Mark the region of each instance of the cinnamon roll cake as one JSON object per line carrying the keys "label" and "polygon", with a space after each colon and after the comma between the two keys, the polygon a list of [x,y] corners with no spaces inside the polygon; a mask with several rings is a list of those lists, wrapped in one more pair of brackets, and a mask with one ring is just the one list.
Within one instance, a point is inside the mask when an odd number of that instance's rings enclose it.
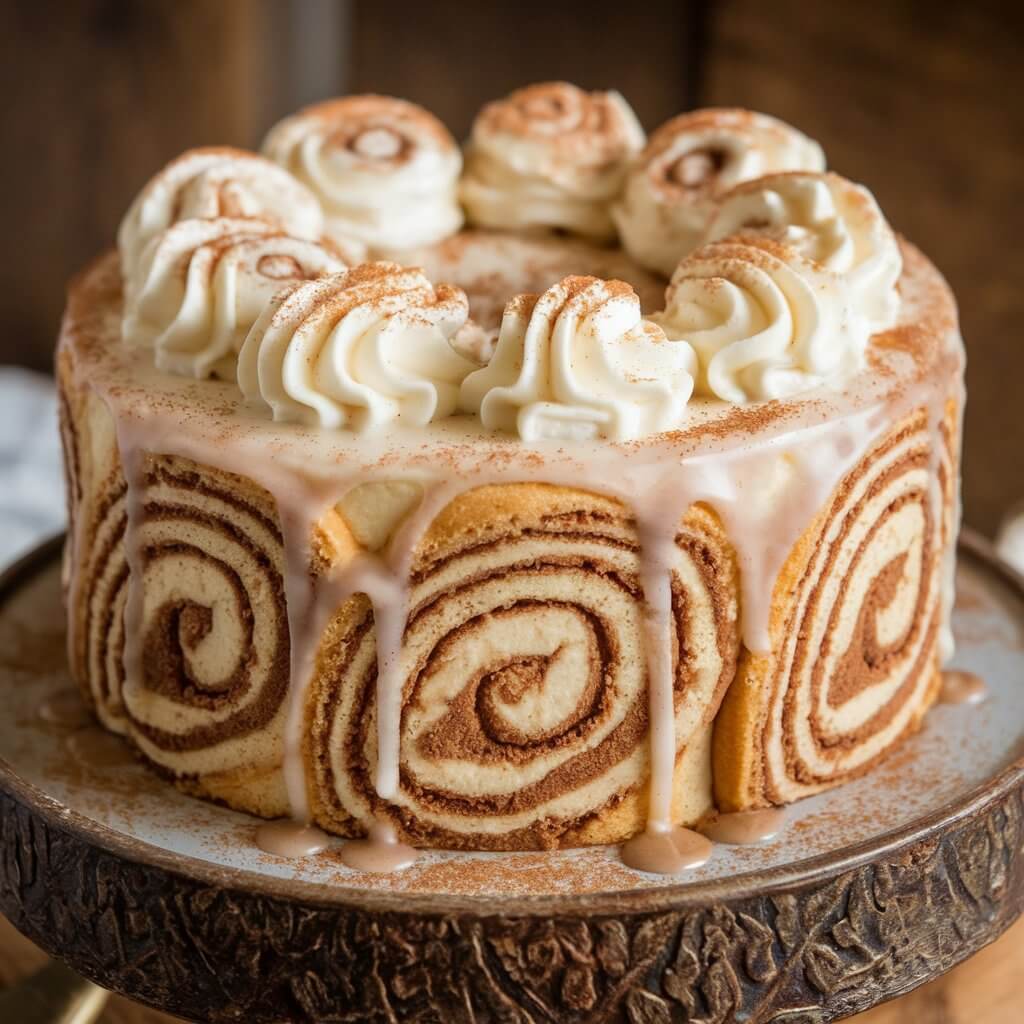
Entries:
{"label": "cinnamon roll cake", "polygon": [[786,804],[868,771],[919,725],[934,698],[948,642],[958,489],[963,353],[952,296],[936,269],[892,230],[869,191],[826,169],[820,146],[779,120],[739,110],[684,113],[647,139],[623,97],[555,83],[532,86],[484,108],[463,153],[433,115],[403,100],[351,96],[300,112],[270,131],[261,156],[232,149],[193,150],[159,171],[128,210],[114,251],[101,255],[72,282],[57,355],[70,512],[65,581],[71,670],[95,716],[183,789],[265,818],[292,818],[347,838],[384,826],[412,846],[486,850],[536,849],[608,842],[708,821],[717,813]]}

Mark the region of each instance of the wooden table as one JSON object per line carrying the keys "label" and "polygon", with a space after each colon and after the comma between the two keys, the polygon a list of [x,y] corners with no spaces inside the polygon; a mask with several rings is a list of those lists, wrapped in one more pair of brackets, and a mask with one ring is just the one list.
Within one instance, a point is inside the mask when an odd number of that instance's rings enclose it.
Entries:
{"label": "wooden table", "polygon": [[[1019,1014],[1019,986],[1024,967],[1024,922],[1023,918],[997,942],[944,976],[899,999],[852,1018],[855,1024],[1006,1024]],[[46,956],[0,917],[0,986],[12,983],[45,962]],[[101,1019],[101,1024],[170,1024],[175,1018],[140,1007],[121,997],[113,997]]]}

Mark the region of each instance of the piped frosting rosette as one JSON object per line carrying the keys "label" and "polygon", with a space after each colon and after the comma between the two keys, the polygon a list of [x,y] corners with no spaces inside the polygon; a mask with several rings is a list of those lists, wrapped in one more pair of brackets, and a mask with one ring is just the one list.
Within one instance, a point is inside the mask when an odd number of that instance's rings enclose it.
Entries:
{"label": "piped frosting rosette", "polygon": [[679,115],[658,128],[630,169],[621,198],[611,210],[623,245],[628,253],[641,264],[669,276],[682,258],[700,242],[719,197],[741,182],[776,172],[794,170],[823,171],[826,163],[820,146],[801,132],[768,115],[743,110],[710,108]]}
{"label": "piped frosting rosette", "polygon": [[462,407],[479,414],[484,427],[517,433],[525,441],[603,438],[625,441],[678,427],[692,390],[696,361],[692,348],[684,341],[669,341],[660,327],[642,318],[638,296],[628,284],[591,277],[567,277],[541,295],[520,295],[506,306],[495,353],[486,367],[470,375],[462,384]]}
{"label": "piped frosting rosette", "polygon": [[[434,521],[416,550],[400,661],[401,697],[398,791],[386,804],[376,796],[377,737],[375,628],[370,603],[359,597],[344,605],[329,628],[306,717],[311,729],[307,758],[314,820],[341,834],[359,833],[376,819],[391,820],[408,841],[427,846],[479,849],[526,849],[616,841],[643,828],[649,771],[648,696],[638,544],[631,517],[621,504],[585,492],[537,483],[480,487],[452,501]],[[675,641],[676,785],[673,800],[675,820],[694,822],[710,809],[708,746],[711,721],[735,664],[737,641],[734,560],[718,522],[710,513],[695,507],[679,523],[672,572]]]}
{"label": "piped frosting rosette", "polygon": [[714,761],[716,796],[722,810],[739,810],[795,801],[864,772],[918,725],[936,695],[939,678],[938,638],[942,613],[940,597],[944,546],[953,542],[952,503],[955,474],[953,446],[956,429],[952,404],[937,434],[923,411],[905,417],[848,473],[819,518],[791,554],[775,586],[771,656],[743,658],[716,725]]}
{"label": "piped frosting rosette", "polygon": [[425,109],[405,101],[377,95],[358,95],[329,101],[305,109],[275,125],[263,142],[263,153],[290,171],[318,197],[326,213],[328,233],[341,240],[354,237],[378,253],[434,243],[456,232],[463,223],[455,186],[462,166],[461,151],[444,125]]}
{"label": "piped frosting rosette", "polygon": [[289,282],[303,281],[338,272],[346,266],[336,252],[319,243],[287,236],[265,221],[233,218],[193,219],[180,221],[153,238],[139,261],[125,303],[122,335],[127,344],[153,348],[157,368],[177,374],[202,378],[217,372],[230,375],[235,357],[247,333],[273,295]]}
{"label": "piped frosting rosette", "polygon": [[629,160],[644,144],[644,133],[631,108],[617,92],[587,92],[562,81],[532,85],[486,106],[477,117],[467,149],[465,170],[459,193],[471,221],[482,226],[508,229],[559,228],[599,240],[615,236],[609,206],[621,189]]}
{"label": "piped frosting rosette", "polygon": [[283,289],[268,305],[248,335],[239,357],[238,382],[247,399],[279,420],[312,423],[324,427],[367,431],[389,424],[422,427],[455,411],[461,381],[477,365],[457,352],[451,342],[468,317],[468,302],[462,290],[446,285],[435,286],[417,269],[376,261],[318,281]]}
{"label": "piped frosting rosette", "polygon": [[846,280],[859,310],[867,317],[874,331],[892,327],[900,301],[896,286],[903,266],[898,242],[873,196],[864,188],[833,173],[791,172],[766,176],[740,184],[722,197],[704,235],[707,242],[738,235],[767,237],[788,245],[809,259]]}
{"label": "piped frosting rosette", "polygon": [[795,248],[763,238],[745,236],[705,245],[679,263],[666,292],[666,309],[653,317],[671,338],[686,340],[696,351],[700,368],[697,386],[702,392],[736,404],[784,397],[857,372],[862,366],[871,328],[846,280],[804,256]]}
{"label": "piped frosting rosette", "polygon": [[279,231],[299,238],[318,239],[324,231],[324,216],[317,198],[295,178],[271,161],[252,153],[225,147],[210,147],[189,150],[171,162],[152,178],[134,200],[119,227],[118,244],[127,288],[131,288],[135,268],[152,239],[178,221],[193,218],[239,218],[263,220],[276,225]]}

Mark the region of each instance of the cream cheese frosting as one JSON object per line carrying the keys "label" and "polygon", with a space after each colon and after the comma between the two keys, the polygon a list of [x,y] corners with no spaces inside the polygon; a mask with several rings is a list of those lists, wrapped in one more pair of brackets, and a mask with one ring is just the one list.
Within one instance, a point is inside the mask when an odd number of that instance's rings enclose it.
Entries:
{"label": "cream cheese frosting", "polygon": [[460,194],[471,221],[481,226],[501,228],[559,228],[596,239],[610,239],[615,235],[609,207],[622,185],[629,159],[643,146],[645,135],[632,109],[618,92],[586,92],[563,81],[531,85],[485,107],[474,122]]}
{"label": "cream cheese frosting", "polygon": [[307,108],[275,125],[263,142],[263,153],[290,171],[319,198],[327,215],[327,232],[336,239],[357,239],[376,253],[433,243],[458,231],[463,219],[455,192],[463,158],[447,128],[431,114],[415,104],[385,96],[359,95],[332,100]]}
{"label": "cream cheese frosting", "polygon": [[680,260],[699,243],[719,197],[738,183],[774,172],[793,170],[824,171],[825,159],[820,146],[798,130],[771,116],[739,109],[709,108],[676,116],[657,129],[629,171],[621,199],[611,209],[624,249],[641,264],[670,276]]}
{"label": "cream cheese frosting", "polygon": [[119,226],[118,245],[129,289],[135,267],[150,241],[177,221],[193,218],[255,218],[272,222],[284,233],[301,238],[317,239],[324,231],[324,217],[319,202],[313,194],[292,176],[272,162],[253,153],[226,147],[208,147],[189,150],[171,162],[153,177],[137,196]]}
{"label": "cream cheese frosting", "polygon": [[462,384],[461,403],[467,410],[478,413],[485,428],[515,432],[525,441],[606,438],[620,441],[641,437],[678,426],[691,393],[697,360],[686,341],[669,341],[660,327],[642,318],[639,299],[630,286],[621,281],[604,281],[591,277],[567,277],[541,295],[520,295],[507,305],[494,355],[487,367],[470,375]]}
{"label": "cream cheese frosting", "polygon": [[792,172],[765,176],[737,186],[722,197],[704,235],[708,242],[739,233],[763,235],[785,243],[825,268],[847,278],[859,308],[865,313],[875,330],[887,329],[894,322],[900,302],[896,287],[902,268],[902,259],[896,238],[870,191],[834,173]]}
{"label": "cream cheese frosting", "polygon": [[153,348],[156,367],[172,373],[200,378],[227,372],[248,331],[273,295],[285,284],[340,272],[346,266],[335,252],[314,241],[286,236],[266,221],[239,218],[190,219],[179,221],[152,239],[128,280],[122,332],[126,344]]}
{"label": "cream cheese frosting", "polygon": [[801,254],[795,248],[766,239],[741,236],[731,240],[707,243],[680,263],[666,292],[666,311],[653,317],[672,339],[684,339],[695,348],[699,363],[698,389],[733,404],[781,398],[855,373],[864,366],[864,353],[871,333],[868,320],[858,309],[847,281]]}
{"label": "cream cheese frosting", "polygon": [[457,353],[450,342],[468,318],[468,302],[462,290],[445,285],[434,286],[418,269],[387,262],[366,263],[344,273],[281,290],[267,306],[245,340],[238,362],[238,383],[247,400],[268,410],[275,419],[364,432],[389,424],[421,428],[456,411],[460,383],[476,364]]}

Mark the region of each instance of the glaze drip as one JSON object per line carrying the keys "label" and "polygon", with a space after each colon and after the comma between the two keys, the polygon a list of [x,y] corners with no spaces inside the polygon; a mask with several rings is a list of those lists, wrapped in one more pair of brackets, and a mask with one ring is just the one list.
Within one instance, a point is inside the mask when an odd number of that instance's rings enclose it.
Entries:
{"label": "glaze drip", "polygon": [[655,823],[650,823],[646,830],[622,846],[622,862],[635,870],[659,874],[677,874],[700,867],[710,858],[713,849],[712,842],[702,834],[682,827],[660,827]]}
{"label": "glaze drip", "polygon": [[989,690],[984,680],[972,673],[960,670],[948,670],[942,673],[942,681],[938,700],[944,704],[966,704],[973,705],[982,703],[989,698]]}
{"label": "glaze drip", "polygon": [[404,869],[415,863],[418,858],[418,852],[410,846],[399,841],[393,826],[378,822],[370,826],[368,838],[347,841],[342,848],[340,856],[341,862],[353,870],[378,873],[385,873]]}
{"label": "glaze drip", "polygon": [[290,819],[265,822],[256,829],[255,842],[258,848],[269,854],[290,859],[300,858],[318,853],[328,845],[329,837],[321,829]]}
{"label": "glaze drip", "polygon": [[776,808],[721,814],[713,823],[702,830],[704,835],[714,842],[732,845],[750,845],[766,842],[774,838],[785,825],[785,812]]}

